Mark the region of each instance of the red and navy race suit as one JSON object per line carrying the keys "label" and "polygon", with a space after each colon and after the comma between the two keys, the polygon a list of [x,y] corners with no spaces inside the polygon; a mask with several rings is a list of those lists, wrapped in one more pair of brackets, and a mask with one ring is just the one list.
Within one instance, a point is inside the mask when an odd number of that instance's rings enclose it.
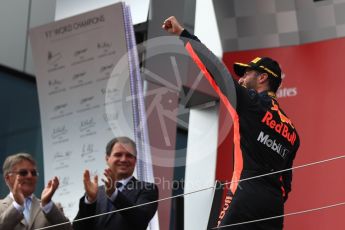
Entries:
{"label": "red and navy race suit", "polygon": [[[219,218],[218,226],[231,225],[230,229],[283,229],[283,218],[275,218],[267,220],[236,225],[240,223],[282,215],[284,211],[284,204],[291,189],[292,170],[277,173],[273,172],[291,168],[300,143],[298,134],[293,124],[280,107],[273,92],[257,92],[239,85],[236,80],[232,79],[226,68],[211,51],[202,44],[197,37],[184,30],[180,38],[184,41],[187,51],[219,96],[220,100],[224,103],[234,122],[234,168],[232,182]],[[259,175],[270,174],[266,176]],[[240,180],[240,183],[235,183]]]}

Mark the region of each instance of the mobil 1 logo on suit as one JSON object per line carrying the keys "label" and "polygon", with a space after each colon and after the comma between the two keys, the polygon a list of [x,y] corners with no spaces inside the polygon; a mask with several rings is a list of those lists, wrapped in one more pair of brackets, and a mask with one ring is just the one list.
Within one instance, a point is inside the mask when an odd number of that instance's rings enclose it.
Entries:
{"label": "mobil 1 logo on suit", "polygon": [[280,156],[281,156],[284,160],[289,152],[289,150],[282,145],[284,144],[279,143],[276,139],[272,138],[269,134],[266,134],[262,131],[261,131],[257,138],[257,141],[269,148]]}

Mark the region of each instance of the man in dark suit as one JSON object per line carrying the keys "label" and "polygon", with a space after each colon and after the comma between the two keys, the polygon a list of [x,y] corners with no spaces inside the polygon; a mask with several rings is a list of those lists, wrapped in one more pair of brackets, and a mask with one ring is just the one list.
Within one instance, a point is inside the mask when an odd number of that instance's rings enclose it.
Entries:
{"label": "man in dark suit", "polygon": [[[98,186],[98,177],[96,176],[91,180],[89,170],[85,170],[83,181],[84,181],[85,195],[80,200],[78,213],[73,224],[75,230],[117,229],[122,230],[145,230],[156,211],[158,204],[155,202],[137,207],[131,208],[130,207],[158,200],[158,189],[155,184],[139,181],[132,175],[136,164],[136,145],[129,137],[119,137],[113,139],[107,144],[106,151],[106,161],[109,168],[104,170],[104,175],[107,179],[102,181],[106,184],[103,186]],[[125,208],[130,209],[107,214],[105,213]],[[100,214],[105,214],[96,217],[80,220],[79,219]]]}
{"label": "man in dark suit", "polygon": [[63,224],[50,229],[68,230],[72,230],[72,226],[59,208],[51,201],[52,197],[59,185],[59,179],[56,177],[49,181],[47,187],[42,191],[41,200],[35,197],[33,193],[36,188],[38,174],[35,161],[30,154],[24,153],[19,153],[8,157],[7,157],[3,165],[3,173],[6,183],[10,190],[10,194],[0,201],[0,230],[32,230],[49,226],[56,224]]}

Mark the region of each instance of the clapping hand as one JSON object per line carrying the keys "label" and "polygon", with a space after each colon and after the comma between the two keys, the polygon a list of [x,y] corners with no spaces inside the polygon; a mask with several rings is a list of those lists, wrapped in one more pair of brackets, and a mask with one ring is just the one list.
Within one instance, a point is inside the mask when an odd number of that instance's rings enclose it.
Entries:
{"label": "clapping hand", "polygon": [[102,179],[102,180],[105,184],[105,190],[108,197],[111,197],[115,190],[115,183],[116,177],[110,168],[108,168],[104,170],[104,175],[106,178],[106,180]]}
{"label": "clapping hand", "polygon": [[16,202],[20,205],[23,205],[25,200],[25,198],[21,188],[21,182],[20,175],[17,175],[15,179],[15,180],[12,191],[13,197]]}
{"label": "clapping hand", "polygon": [[41,202],[42,206],[44,206],[48,204],[51,200],[53,196],[59,185],[59,180],[56,176],[51,180],[49,180],[47,185],[43,190],[41,196]]}
{"label": "clapping hand", "polygon": [[98,190],[98,176],[96,175],[94,176],[93,181],[91,181],[90,174],[89,170],[85,170],[83,175],[83,179],[85,191],[87,196],[87,200],[92,203],[95,201],[96,201]]}

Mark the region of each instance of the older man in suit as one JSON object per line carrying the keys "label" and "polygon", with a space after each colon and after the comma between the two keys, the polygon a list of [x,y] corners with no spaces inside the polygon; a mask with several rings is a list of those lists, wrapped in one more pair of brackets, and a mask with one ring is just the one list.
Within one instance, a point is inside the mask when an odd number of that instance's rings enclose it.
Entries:
{"label": "older man in suit", "polygon": [[36,187],[38,174],[35,161],[30,154],[24,153],[20,153],[7,157],[3,165],[3,175],[10,192],[8,196],[0,201],[0,230],[32,230],[57,224],[62,224],[51,229],[67,230],[71,230],[72,226],[62,212],[51,200],[55,192],[59,185],[59,181],[57,177],[50,180],[42,192],[41,200],[35,197],[34,192]]}
{"label": "older man in suit", "polygon": [[[79,206],[79,211],[73,226],[75,230],[82,230],[86,229],[91,230],[101,229],[106,230],[110,229],[129,230],[145,230],[157,209],[157,202],[155,202],[158,198],[158,189],[155,184],[139,181],[132,175],[136,164],[136,146],[134,142],[127,137],[119,137],[113,139],[107,144],[105,157],[108,167],[103,173],[107,180],[103,180],[105,186],[98,186],[98,179],[96,175],[91,181],[89,171],[85,169],[84,176],[85,195],[81,198]],[[105,214],[94,218],[77,220],[82,218],[96,215]],[[140,206],[132,208],[131,207],[142,204],[147,202],[154,202],[147,205]],[[130,208],[126,210],[116,212],[117,209]],[[107,212],[116,211],[108,214],[107,213]]]}

